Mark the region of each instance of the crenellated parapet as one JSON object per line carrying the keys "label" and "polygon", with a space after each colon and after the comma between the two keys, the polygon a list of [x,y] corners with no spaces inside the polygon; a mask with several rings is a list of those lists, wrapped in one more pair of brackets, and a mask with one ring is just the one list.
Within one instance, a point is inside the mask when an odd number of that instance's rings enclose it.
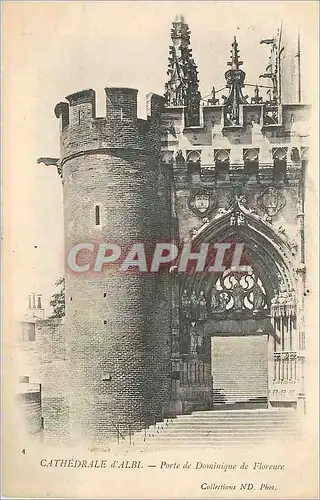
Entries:
{"label": "crenellated parapet", "polygon": [[166,107],[162,115],[162,141],[163,147],[181,143],[182,138],[191,145],[196,147],[200,144],[218,146],[223,143],[237,145],[236,137],[241,137],[241,143],[249,145],[261,140],[266,144],[275,142],[287,144],[291,142],[299,142],[301,146],[307,145],[307,139],[309,134],[311,106],[303,104],[285,104],[272,107],[265,103],[257,104],[239,104],[238,124],[230,124],[226,118],[227,106],[223,105],[208,105],[200,107],[200,126],[194,127],[187,127],[185,121],[185,107]]}
{"label": "crenellated parapet", "polygon": [[[68,370],[68,399],[71,439],[97,443],[115,437],[117,426],[125,436],[161,418],[168,405],[169,391],[170,336],[169,283],[167,276],[135,276],[106,267],[99,272],[88,273],[85,277],[66,266],[66,359]],[[59,161],[51,158],[40,158],[48,164],[56,164],[63,179],[65,246],[66,256],[81,242],[91,242],[97,249],[100,242],[115,243],[121,250],[138,241],[151,243],[161,241],[170,234],[170,193],[167,178],[160,161],[161,151],[160,120],[165,98],[154,94],[147,95],[147,120],[139,119],[137,115],[137,89],[108,86],[105,90],[106,105],[104,117],[96,117],[96,93],[91,89],[73,93],[55,107],[55,112],[60,121],[61,156]]]}
{"label": "crenellated parapet", "polygon": [[108,149],[120,149],[140,151],[141,153],[156,154],[161,139],[157,135],[160,115],[164,102],[164,98],[155,94],[148,94],[147,103],[148,116],[146,120],[138,119],[137,114],[137,96],[138,92],[136,89],[119,87],[106,87],[105,91],[106,97],[106,112],[104,117],[96,117],[96,95],[94,90],[90,89],[79,91],[66,97],[67,102],[61,102],[55,106],[55,114],[60,120],[61,142],[61,164],[74,155],[88,154],[92,151]]}

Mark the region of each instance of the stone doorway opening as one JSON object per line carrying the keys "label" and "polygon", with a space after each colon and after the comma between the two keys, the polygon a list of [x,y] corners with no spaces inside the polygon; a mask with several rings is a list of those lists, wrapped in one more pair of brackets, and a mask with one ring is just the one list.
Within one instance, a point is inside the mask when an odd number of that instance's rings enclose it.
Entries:
{"label": "stone doorway opening", "polygon": [[304,348],[304,332],[298,331],[297,296],[298,291],[292,273],[292,253],[281,236],[281,238],[260,220],[243,208],[238,199],[234,209],[243,213],[245,224],[235,229],[232,209],[209,224],[191,240],[196,250],[200,244],[215,241],[243,242],[246,249],[246,259],[239,268],[232,266],[218,273],[198,273],[177,275],[174,280],[172,361],[173,371],[176,378],[172,396],[180,403],[179,411],[185,413],[214,409],[255,408],[294,406],[299,397],[304,398],[304,379],[303,370],[304,356],[301,352]]}
{"label": "stone doorway opening", "polygon": [[245,335],[238,336],[217,334],[211,338],[211,365],[212,387],[212,408],[217,410],[221,409],[245,409],[268,408],[268,335],[264,334],[260,335]]}

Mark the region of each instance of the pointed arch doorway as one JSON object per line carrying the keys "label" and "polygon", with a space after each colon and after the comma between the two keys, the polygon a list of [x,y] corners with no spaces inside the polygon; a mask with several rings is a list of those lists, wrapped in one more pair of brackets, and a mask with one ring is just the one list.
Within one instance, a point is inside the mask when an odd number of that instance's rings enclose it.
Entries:
{"label": "pointed arch doorway", "polygon": [[295,349],[297,334],[295,317],[296,313],[293,284],[288,263],[291,252],[285,240],[259,217],[251,213],[238,202],[230,210],[217,220],[209,223],[194,239],[195,247],[203,242],[228,241],[244,243],[249,252],[250,264],[245,272],[239,273],[229,267],[225,272],[218,274],[185,275],[178,278],[179,297],[178,301],[180,346],[180,379],[179,392],[183,412],[216,408],[230,408],[241,407],[253,408],[270,406],[270,397],[276,400],[280,392],[278,388],[286,382],[295,383]]}
{"label": "pointed arch doorway", "polygon": [[[200,410],[205,401],[205,409],[252,408],[266,408],[268,403],[268,387],[270,347],[273,351],[273,327],[270,320],[270,301],[261,280],[252,269],[245,273],[239,273],[229,269],[219,276],[212,276],[205,279],[198,279],[193,282],[193,290],[190,295],[186,288],[182,296],[182,305],[188,303],[187,308],[182,306],[181,315],[182,338],[183,382],[195,381],[187,397],[195,402]],[[201,372],[206,391],[201,394]]]}
{"label": "pointed arch doorway", "polygon": [[268,403],[268,351],[270,334],[273,330],[268,317],[268,300],[266,291],[261,280],[252,270],[245,273],[238,273],[231,270],[226,271],[212,283],[207,293],[208,300],[211,317],[203,326],[204,335],[209,335],[211,339],[211,350],[210,354],[212,385],[212,408],[266,408]]}

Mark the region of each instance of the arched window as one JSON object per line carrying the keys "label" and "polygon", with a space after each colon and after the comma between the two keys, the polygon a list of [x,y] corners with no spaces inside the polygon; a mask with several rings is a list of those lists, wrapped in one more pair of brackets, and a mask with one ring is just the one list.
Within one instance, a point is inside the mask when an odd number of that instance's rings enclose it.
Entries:
{"label": "arched window", "polygon": [[196,150],[192,150],[187,152],[187,163],[188,173],[192,175],[200,175],[201,156],[200,152]]}
{"label": "arched window", "polygon": [[225,179],[226,175],[229,171],[230,161],[230,150],[221,149],[219,150],[215,150],[214,153],[215,164],[216,176],[217,179]]}
{"label": "arched window", "polygon": [[255,175],[255,177],[258,173],[259,163],[259,150],[255,149],[247,149],[243,151],[244,169],[244,173],[250,175]]}
{"label": "arched window", "polygon": [[284,180],[285,182],[287,179],[286,173],[287,165],[287,149],[285,148],[274,148],[272,152],[273,158],[273,179],[275,182]]}

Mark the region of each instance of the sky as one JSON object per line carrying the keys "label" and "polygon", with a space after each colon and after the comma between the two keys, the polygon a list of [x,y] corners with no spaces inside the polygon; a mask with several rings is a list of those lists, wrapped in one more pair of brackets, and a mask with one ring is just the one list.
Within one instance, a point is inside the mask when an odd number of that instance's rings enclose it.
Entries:
{"label": "sky", "polygon": [[[4,217],[9,257],[11,294],[14,317],[22,317],[27,306],[29,292],[42,293],[47,311],[51,294],[55,291],[54,283],[63,273],[63,238],[62,185],[55,168],[37,164],[36,159],[42,156],[59,157],[59,125],[53,111],[56,104],[75,91],[92,87],[97,93],[97,116],[104,116],[104,86],[111,85],[133,87],[139,90],[139,116],[145,118],[145,96],[150,92],[163,94],[166,75],[171,24],[177,14],[183,14],[191,30],[191,44],[195,61],[198,66],[201,92],[203,96],[208,95],[213,85],[218,89],[224,86],[224,74],[233,36],[237,36],[247,83],[257,83],[259,75],[264,72],[269,52],[268,46],[259,44],[260,39],[274,37],[282,19],[286,29],[296,31],[298,19],[301,33],[303,76],[308,72],[310,51],[303,49],[315,43],[314,35],[317,24],[315,2],[182,2],[103,2],[5,2],[3,9],[3,70],[4,76],[3,91],[4,153],[3,157],[4,179]],[[250,96],[253,89],[245,89]]]}

